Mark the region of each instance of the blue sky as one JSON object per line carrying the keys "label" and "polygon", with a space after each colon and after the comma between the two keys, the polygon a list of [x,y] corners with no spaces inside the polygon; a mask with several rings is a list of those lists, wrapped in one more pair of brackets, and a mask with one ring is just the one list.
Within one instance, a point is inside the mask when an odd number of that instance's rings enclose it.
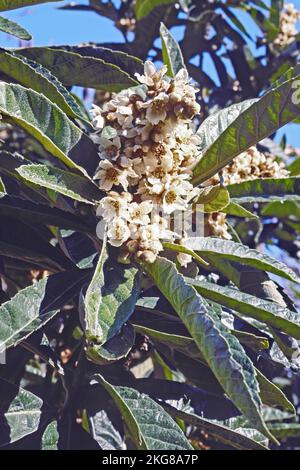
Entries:
{"label": "blue sky", "polygon": [[[19,9],[4,13],[3,16],[19,23],[32,33],[34,45],[46,45],[73,44],[90,41],[101,43],[102,42],[118,42],[122,41],[122,35],[114,26],[112,22],[94,13],[58,10],[58,7],[71,1],[64,2],[56,2]],[[285,133],[287,134],[288,142],[296,146],[300,146],[299,125],[290,124],[278,132],[278,140]],[[1,33],[1,45],[8,47],[17,47],[19,44],[18,40]],[[239,16],[248,28],[251,33],[255,36],[257,32],[257,27],[247,16]],[[213,78],[215,73],[211,65],[207,62],[207,68]],[[75,3],[88,4],[88,0],[77,0]],[[293,2],[300,11],[300,0],[296,0]],[[176,35],[181,35],[178,30]]]}

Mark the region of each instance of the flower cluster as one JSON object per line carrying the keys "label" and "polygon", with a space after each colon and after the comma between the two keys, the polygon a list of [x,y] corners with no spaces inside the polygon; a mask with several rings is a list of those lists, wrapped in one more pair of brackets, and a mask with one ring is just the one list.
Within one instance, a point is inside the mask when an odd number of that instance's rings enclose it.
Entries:
{"label": "flower cluster", "polygon": [[[223,169],[222,174],[224,185],[239,183],[250,180],[261,178],[283,178],[289,176],[289,172],[285,168],[283,162],[278,162],[275,156],[269,153],[262,153],[254,146],[238,156],[228,165]],[[206,234],[220,237],[226,239],[231,239],[231,235],[228,231],[226,220],[226,214],[222,213],[214,213],[208,215],[206,219]],[[215,176],[206,182],[208,184],[213,185],[219,183],[219,176]]]}
{"label": "flower cluster", "polygon": [[110,100],[99,106],[93,106],[94,122],[97,132],[94,138],[99,147],[100,162],[94,178],[98,183],[100,188],[108,194],[101,202],[98,212],[108,224],[108,239],[113,246],[121,246],[129,253],[136,253],[138,257],[151,262],[162,249],[161,239],[175,240],[180,237],[170,230],[161,214],[169,215],[178,210],[185,210],[190,202],[198,195],[198,189],[193,187],[190,181],[192,170],[199,158],[199,137],[193,133],[192,120],[200,108],[195,99],[196,90],[189,82],[186,70],[182,68],[172,80],[166,76],[167,69],[164,65],[159,71],[151,62],[146,61],[143,75],[136,74],[141,85],[114,94]]}
{"label": "flower cluster", "polygon": [[[224,184],[226,185],[238,183],[259,178],[281,178],[286,177],[290,174],[288,172],[284,167],[284,163],[277,161],[274,155],[267,153],[266,154],[261,152],[253,145],[251,148],[237,156],[231,163],[223,169],[222,175]],[[209,184],[214,184],[218,183],[218,177],[216,176],[209,180]]]}
{"label": "flower cluster", "polygon": [[295,7],[292,3],[284,4],[284,9],[280,13],[280,30],[278,35],[274,40],[273,44],[280,49],[283,49],[293,42],[297,36],[298,32],[296,25],[297,22],[300,18],[300,13]]}

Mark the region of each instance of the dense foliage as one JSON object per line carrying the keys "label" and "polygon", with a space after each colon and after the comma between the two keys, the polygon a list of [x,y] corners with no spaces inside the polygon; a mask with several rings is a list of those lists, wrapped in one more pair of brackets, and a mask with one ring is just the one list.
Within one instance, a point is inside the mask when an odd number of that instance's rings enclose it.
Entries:
{"label": "dense foliage", "polygon": [[[278,128],[300,119],[297,10],[278,1],[188,1],[137,0],[118,3],[90,0],[89,5],[62,5],[63,9],[93,11],[112,20],[124,36],[124,43],[84,44],[73,46],[2,48],[0,54],[0,329],[1,360],[0,371],[0,447],[8,449],[152,449],[156,450],[297,448],[300,432],[298,410],[300,398],[299,364],[300,318],[298,313],[299,193],[300,160],[294,148],[274,141]],[[175,210],[199,212],[202,224],[195,236],[178,235],[173,225],[166,227],[160,214],[149,220],[155,203],[173,218]],[[0,30],[26,41],[32,37],[22,26],[0,17]],[[75,86],[96,90],[92,113],[71,89]],[[242,22],[238,9],[255,21],[262,35],[255,39]],[[43,1],[0,1],[0,11],[38,4]],[[210,77],[204,62],[208,55],[215,67],[215,78]],[[172,32],[175,25],[185,28],[178,43]]]}

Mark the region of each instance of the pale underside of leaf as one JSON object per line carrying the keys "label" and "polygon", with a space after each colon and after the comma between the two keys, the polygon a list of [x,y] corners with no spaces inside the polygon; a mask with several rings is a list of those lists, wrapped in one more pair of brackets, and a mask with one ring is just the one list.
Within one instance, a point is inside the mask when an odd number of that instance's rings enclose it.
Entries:
{"label": "pale underside of leaf", "polygon": [[112,396],[128,427],[136,444],[138,449],[161,450],[191,450],[192,448],[188,441],[179,427],[171,417],[165,412],[163,408],[149,397],[132,388],[120,386],[113,386],[107,382],[104,378],[97,374],[95,378],[108,392]]}

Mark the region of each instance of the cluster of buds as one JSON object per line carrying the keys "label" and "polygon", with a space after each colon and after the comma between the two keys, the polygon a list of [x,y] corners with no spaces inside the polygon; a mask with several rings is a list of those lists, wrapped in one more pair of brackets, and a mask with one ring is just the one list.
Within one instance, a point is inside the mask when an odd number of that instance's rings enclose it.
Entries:
{"label": "cluster of buds", "polygon": [[291,2],[287,4],[285,4],[283,9],[280,13],[280,30],[278,35],[275,39],[273,43],[277,48],[282,49],[286,48],[286,47],[293,42],[298,34],[298,30],[296,25],[300,18],[300,13]]}
{"label": "cluster of buds", "polygon": [[[269,153],[262,153],[254,146],[253,146],[238,156],[228,165],[222,171],[223,182],[225,186],[250,180],[261,178],[283,178],[289,176],[289,172],[285,168],[283,162],[277,161],[275,156]],[[231,235],[228,230],[226,220],[226,214],[222,213],[214,213],[208,215],[206,222],[206,231],[207,235],[211,235],[223,238],[224,239],[231,239]],[[215,176],[206,182],[211,185],[218,184],[219,182],[219,177]]]}
{"label": "cluster of buds", "polygon": [[[188,75],[185,69],[181,69],[173,79],[167,77],[167,66],[157,70],[152,62],[146,61],[143,75],[136,74],[141,85],[114,94],[110,100],[104,103],[102,107],[93,105],[94,124],[97,129],[94,138],[99,147],[100,162],[94,177],[100,187],[107,195],[102,199],[98,212],[106,222],[108,227],[107,235],[110,243],[149,262],[153,262],[158,254],[163,248],[161,241],[165,239],[172,241],[177,240],[180,244],[180,236],[171,230],[169,224],[170,215],[177,210],[184,211],[192,200],[198,195],[198,189],[191,184],[192,169],[199,159],[199,138],[193,131],[192,118],[199,112],[200,108],[196,101],[196,90],[189,82]],[[187,260],[181,256],[178,260],[185,264]]]}
{"label": "cluster of buds", "polygon": [[[290,174],[284,167],[284,163],[277,161],[275,156],[269,153],[261,153],[254,145],[246,151],[242,153],[233,160],[231,164],[230,164],[223,169],[222,174],[224,185],[226,185],[238,183],[259,178],[281,178],[286,177]],[[216,184],[219,182],[217,176],[216,176],[209,180],[209,184]]]}

